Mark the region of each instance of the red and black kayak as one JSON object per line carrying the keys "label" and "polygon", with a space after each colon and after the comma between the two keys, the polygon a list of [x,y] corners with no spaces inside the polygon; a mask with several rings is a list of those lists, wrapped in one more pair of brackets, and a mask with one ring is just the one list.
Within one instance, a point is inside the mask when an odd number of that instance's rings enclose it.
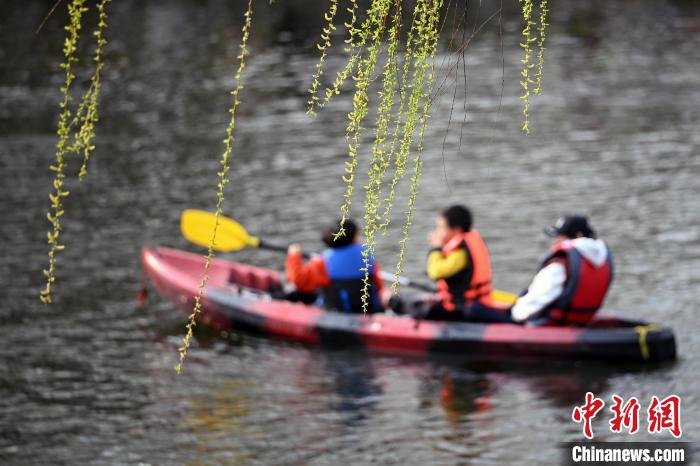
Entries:
{"label": "red and black kayak", "polygon": [[[524,357],[547,358],[585,358],[645,362],[656,362],[674,359],[676,355],[675,339],[671,329],[639,322],[600,316],[585,327],[534,327],[511,324],[490,324],[420,321],[408,316],[348,314],[328,311],[319,307],[274,298],[273,290],[280,289],[281,279],[279,272],[250,265],[215,259],[210,267],[208,284],[205,289],[199,321],[220,330],[250,330],[304,342],[336,347],[360,346],[373,350],[397,353],[449,353],[472,358],[519,358]],[[189,313],[192,309],[204,268],[204,258],[200,255],[167,248],[144,248],[141,253],[144,272],[161,295]]]}

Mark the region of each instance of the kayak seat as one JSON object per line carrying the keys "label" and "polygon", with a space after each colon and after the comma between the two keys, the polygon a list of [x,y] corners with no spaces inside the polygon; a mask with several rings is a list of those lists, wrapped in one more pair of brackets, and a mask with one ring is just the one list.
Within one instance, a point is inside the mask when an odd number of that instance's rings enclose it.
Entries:
{"label": "kayak seat", "polygon": [[267,292],[271,291],[279,282],[279,278],[275,272],[265,270],[252,267],[242,267],[231,269],[229,277],[229,283],[233,283],[243,287],[254,289]]}

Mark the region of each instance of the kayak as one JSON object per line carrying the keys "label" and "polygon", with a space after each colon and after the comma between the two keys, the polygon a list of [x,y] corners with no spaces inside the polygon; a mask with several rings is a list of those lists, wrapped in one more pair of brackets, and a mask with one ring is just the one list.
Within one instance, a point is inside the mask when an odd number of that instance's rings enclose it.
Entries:
{"label": "kayak", "polygon": [[[288,301],[278,297],[283,282],[279,271],[214,258],[209,271],[209,278],[202,297],[202,307],[197,321],[216,329],[229,332],[235,330],[252,331],[302,342],[330,347],[361,347],[377,351],[406,354],[446,353],[471,358],[564,358],[591,359],[637,362],[657,362],[676,359],[675,335],[670,328],[636,321],[600,316],[584,327],[533,326],[501,323],[491,324],[419,320],[408,315],[374,314],[353,314],[329,311],[317,306]],[[144,275],[161,295],[189,314],[192,310],[204,269],[205,257],[172,248],[142,248],[142,263]]]}

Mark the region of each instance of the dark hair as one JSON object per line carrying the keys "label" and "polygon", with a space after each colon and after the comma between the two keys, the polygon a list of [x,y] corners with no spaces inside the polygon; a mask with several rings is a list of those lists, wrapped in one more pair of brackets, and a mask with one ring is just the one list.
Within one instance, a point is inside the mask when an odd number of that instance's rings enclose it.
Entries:
{"label": "dark hair", "polygon": [[338,220],[332,224],[325,227],[323,230],[321,239],[329,248],[340,248],[353,243],[358,230],[357,225],[351,219],[346,219],[343,226],[345,233],[344,235],[339,237],[334,241],[334,236],[340,231],[340,220]]}
{"label": "dark hair", "polygon": [[450,228],[460,227],[464,232],[470,231],[472,226],[472,216],[469,209],[462,205],[453,205],[442,211],[440,215],[445,219]]}

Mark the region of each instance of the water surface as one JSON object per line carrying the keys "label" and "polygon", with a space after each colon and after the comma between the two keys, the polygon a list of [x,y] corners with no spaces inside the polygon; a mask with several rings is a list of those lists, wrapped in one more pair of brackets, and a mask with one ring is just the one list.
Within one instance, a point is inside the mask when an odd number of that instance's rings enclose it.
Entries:
{"label": "water surface", "polygon": [[[531,136],[520,133],[519,66],[519,18],[515,5],[506,5],[500,38],[496,19],[467,48],[466,114],[463,77],[449,72],[455,56],[443,51],[437,61],[444,80],[426,138],[425,166],[406,268],[408,275],[420,278],[426,251],[425,238],[437,211],[452,202],[468,203],[491,250],[497,287],[517,291],[526,285],[548,243],[541,228],[563,213],[586,213],[616,256],[617,276],[605,308],[618,315],[666,323],[676,330],[680,356],[677,364],[651,369],[584,364],[485,364],[437,359],[425,360],[329,351],[248,335],[235,335],[228,340],[200,329],[182,377],[173,373],[185,319],[173,305],[152,295],[143,311],[135,305],[140,282],[139,250],[142,245],[163,245],[197,251],[178,235],[178,217],[183,208],[211,208],[215,201],[215,180],[226,124],[244,2],[172,0],[112,2],[101,117],[90,174],[84,182],[70,181],[63,238],[69,247],[60,255],[56,303],[48,308],[38,303],[46,251],[45,220],[61,78],[59,68],[65,12],[56,13],[38,35],[34,32],[53,2],[36,0],[21,3],[0,0],[0,178],[1,185],[0,279],[5,291],[0,311],[0,462],[7,464],[558,464],[557,442],[581,439],[580,429],[570,421],[571,407],[589,390],[608,400],[613,393],[641,398],[676,393],[683,397],[684,438],[694,440],[699,430],[697,302],[700,273],[699,187],[700,11],[693,2],[667,1],[570,3],[553,5],[543,95],[532,102]],[[305,115],[306,88],[315,60],[314,46],[323,12],[317,2],[283,1],[271,6],[259,1],[236,131],[236,146],[225,210],[263,238],[280,243],[299,241],[308,250],[319,248],[318,229],[338,213],[343,187],[340,178],[346,146],[343,137],[350,100],[346,92],[314,120]],[[388,269],[394,265],[404,197],[396,203],[397,223],[382,242],[379,257]],[[228,257],[281,269],[281,256],[261,251],[246,251]],[[499,2],[486,2],[470,11],[470,27],[491,15]],[[593,426],[601,439],[614,440],[602,419]],[[331,71],[342,65],[342,53],[328,58]],[[359,214],[363,199],[356,197],[353,207]]]}

